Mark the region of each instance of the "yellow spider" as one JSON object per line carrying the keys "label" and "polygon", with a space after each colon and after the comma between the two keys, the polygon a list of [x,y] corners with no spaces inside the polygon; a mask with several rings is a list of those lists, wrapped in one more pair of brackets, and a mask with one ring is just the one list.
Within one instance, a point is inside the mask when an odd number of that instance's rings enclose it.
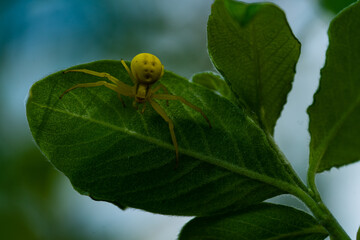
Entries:
{"label": "yellow spider", "polygon": [[[164,67],[157,57],[148,53],[140,53],[133,58],[130,65],[131,71],[123,60],[120,61],[128,73],[134,85],[134,86],[127,85],[116,78],[107,73],[102,73],[86,69],[77,69],[64,71],[64,73],[73,72],[80,72],[100,77],[106,78],[112,82],[102,81],[78,84],[64,91],[60,98],[61,99],[65,94],[74,89],[78,88],[104,86],[118,93],[118,96],[124,107],[126,107],[121,97],[121,95],[135,98],[133,104],[133,106],[137,108],[137,103],[144,104],[141,113],[143,113],[146,106],[146,102],[149,102],[154,109],[169,125],[170,132],[176,155],[176,164],[178,164],[179,154],[178,146],[174,130],[174,125],[171,119],[167,115],[163,108],[155,101],[152,99],[169,100],[178,100],[200,113],[205,119],[211,128],[210,121],[202,111],[202,110],[184,99],[183,97],[169,94],[164,85],[159,84],[153,89],[151,88],[154,83],[161,79],[164,73]],[[166,93],[164,94],[154,94],[161,89]]]}

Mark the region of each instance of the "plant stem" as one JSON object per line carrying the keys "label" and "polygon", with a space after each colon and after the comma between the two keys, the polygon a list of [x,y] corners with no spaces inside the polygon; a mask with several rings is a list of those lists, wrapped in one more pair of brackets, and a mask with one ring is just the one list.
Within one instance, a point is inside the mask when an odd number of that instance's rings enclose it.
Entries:
{"label": "plant stem", "polygon": [[329,210],[320,199],[317,201],[312,198],[309,194],[308,192],[305,192],[299,189],[294,193],[294,195],[304,202],[318,220],[321,225],[325,227],[328,232],[329,232],[331,239],[338,240],[351,240],[350,238],[340,225],[335,218],[331,213]]}
{"label": "plant stem", "polygon": [[308,189],[306,186],[297,174],[288,160],[278,146],[275,141],[273,137],[267,132],[266,136],[269,142],[272,147],[276,152],[278,156],[282,161],[283,162],[285,167],[291,176],[293,176],[293,179],[295,182],[302,190],[307,191]]}
{"label": "plant stem", "polygon": [[282,159],[286,166],[289,172],[294,176],[294,180],[300,188],[294,188],[290,189],[289,193],[292,194],[302,200],[312,212],[319,222],[329,233],[332,240],[351,240],[350,238],[340,225],[332,214],[322,201],[319,193],[316,187],[315,183],[314,178],[309,178],[312,174],[308,175],[308,181],[309,187],[306,187],[294,170],[285,156],[281,151],[270,134],[267,134],[268,141],[276,152],[278,153],[278,157]]}

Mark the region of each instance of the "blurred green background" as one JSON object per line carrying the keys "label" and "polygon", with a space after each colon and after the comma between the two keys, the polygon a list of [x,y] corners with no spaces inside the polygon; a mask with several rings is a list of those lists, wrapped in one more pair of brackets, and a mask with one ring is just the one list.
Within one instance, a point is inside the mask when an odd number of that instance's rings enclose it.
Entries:
{"label": "blurred green background", "polygon": [[[43,157],[33,141],[26,121],[25,104],[29,88],[36,81],[54,72],[79,64],[102,59],[123,59],[130,60],[139,52],[149,52],[158,56],[168,70],[189,78],[196,72],[214,70],[207,53],[206,42],[206,24],[212,0],[134,0],[130,1],[120,0],[6,0],[0,2],[0,148],[0,239],[10,240],[27,239],[176,239],[181,226],[191,218],[162,216],[131,209],[123,211],[108,203],[94,201],[77,193],[63,174],[59,172]],[[323,65],[328,41],[326,31],[333,14],[343,7],[331,4],[340,1],[320,0],[321,4],[313,0],[292,1],[286,0],[273,0],[286,12],[290,25],[303,46],[292,91],[275,131],[275,138],[299,174],[304,180],[306,175],[309,138],[307,130],[308,118],[305,111],[312,101],[312,96],[318,86],[319,70]],[[354,237],[360,222],[360,189],[353,183],[359,183],[360,164],[353,165],[321,174],[318,178],[319,189],[326,203],[350,235]],[[271,201],[289,204],[306,210],[303,205],[291,197],[281,196]]]}

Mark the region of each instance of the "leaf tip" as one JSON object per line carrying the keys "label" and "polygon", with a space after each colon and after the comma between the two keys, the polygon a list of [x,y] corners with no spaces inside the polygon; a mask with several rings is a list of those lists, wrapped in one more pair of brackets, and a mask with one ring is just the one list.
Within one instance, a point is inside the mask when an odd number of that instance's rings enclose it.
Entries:
{"label": "leaf tip", "polygon": [[232,17],[239,21],[240,25],[245,26],[251,21],[264,6],[263,4],[248,4],[231,0],[225,0],[225,7],[228,11]]}

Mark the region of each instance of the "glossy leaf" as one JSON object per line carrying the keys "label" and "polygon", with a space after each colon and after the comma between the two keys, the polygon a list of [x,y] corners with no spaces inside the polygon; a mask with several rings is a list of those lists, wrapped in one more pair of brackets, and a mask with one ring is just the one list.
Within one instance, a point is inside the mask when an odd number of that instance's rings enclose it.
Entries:
{"label": "glossy leaf", "polygon": [[[127,108],[122,107],[116,93],[104,87],[85,88],[73,90],[60,101],[59,96],[65,90],[78,83],[99,81],[100,78],[85,74],[72,72],[65,74],[58,72],[34,84],[31,88],[27,105],[27,117],[33,137],[42,151],[51,162],[70,179],[75,189],[95,199],[111,202],[122,208],[127,206],[164,214],[187,215],[207,215],[225,212],[245,207],[281,193],[290,188],[296,188],[295,177],[278,157],[276,152],[271,146],[262,130],[236,106],[226,99],[210,91],[172,73],[166,71],[161,81],[173,95],[180,95],[202,109],[211,121],[211,130],[201,115],[190,108],[176,101],[166,106],[166,101],[158,100],[174,123],[179,146],[180,158],[179,167],[175,169],[175,153],[167,124],[149,105],[143,115],[132,106],[133,98],[123,97]],[[99,61],[74,67],[106,72],[129,84],[129,77],[119,61]]]}
{"label": "glossy leaf", "polygon": [[249,4],[228,0],[216,0],[212,6],[212,10],[208,22],[208,50],[214,65],[223,76],[228,83],[234,93],[247,104],[249,111],[255,112],[263,129],[273,134],[275,125],[286,101],[287,95],[291,88],[295,70],[295,66],[299,57],[300,51],[300,44],[293,34],[288,24],[284,12],[274,5],[269,3],[259,3]]}
{"label": "glossy leaf", "polygon": [[332,21],[329,28],[329,46],[326,55],[326,61],[325,65],[321,71],[321,76],[319,88],[314,96],[314,102],[308,109],[309,119],[310,117],[309,130],[311,135],[310,150],[310,172],[321,172],[332,167],[339,167],[360,160],[360,67],[360,2],[358,2],[345,10]]}
{"label": "glossy leaf", "polygon": [[329,235],[324,228],[311,216],[306,213],[290,207],[266,203],[253,206],[246,210],[225,215],[206,217],[197,217],[193,219],[184,226],[180,234],[179,240],[209,240],[213,239],[224,240],[248,239],[265,240],[274,240],[278,239],[285,240],[323,240]]}

